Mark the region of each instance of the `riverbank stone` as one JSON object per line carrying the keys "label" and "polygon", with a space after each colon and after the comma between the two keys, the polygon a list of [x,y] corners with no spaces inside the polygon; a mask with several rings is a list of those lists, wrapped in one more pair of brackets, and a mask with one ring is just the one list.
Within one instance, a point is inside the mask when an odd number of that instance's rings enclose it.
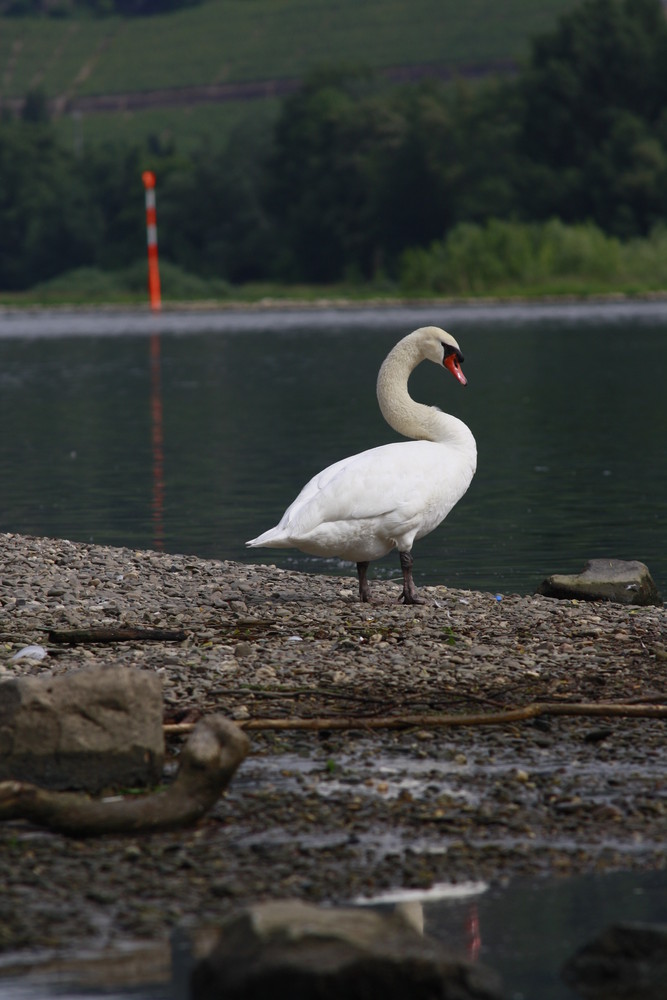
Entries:
{"label": "riverbank stone", "polygon": [[25,676],[0,683],[0,780],[18,780],[56,789],[82,789],[95,793],[107,788],[155,784],[161,777],[164,761],[162,683],[157,673],[110,665],[78,669],[56,676]]}
{"label": "riverbank stone", "polygon": [[582,947],[564,966],[562,976],[567,985],[585,1000],[663,1000],[667,994],[667,924],[627,923],[609,926],[596,938]]}
{"label": "riverbank stone", "polygon": [[653,605],[660,606],[662,601],[647,566],[643,562],[612,559],[595,559],[589,561],[580,573],[569,575],[552,575],[545,579],[537,589],[537,593],[543,596],[561,599],[601,600],[628,605],[648,606]]}
{"label": "riverbank stone", "polygon": [[212,1000],[223,995],[228,1000],[249,1000],[260,996],[281,995],[297,1000],[361,1000],[374,995],[387,1000],[420,1000],[437,996],[457,1000],[502,1000],[499,976],[486,967],[444,950],[439,943],[420,934],[397,912],[386,914],[366,909],[318,906],[295,900],[276,900],[255,904],[221,926],[211,950],[198,961],[192,973],[192,1000]]}

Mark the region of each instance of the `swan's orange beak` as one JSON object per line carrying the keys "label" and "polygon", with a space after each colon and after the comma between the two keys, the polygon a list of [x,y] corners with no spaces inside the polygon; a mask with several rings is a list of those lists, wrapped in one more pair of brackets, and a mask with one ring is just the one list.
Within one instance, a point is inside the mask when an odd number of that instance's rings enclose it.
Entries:
{"label": "swan's orange beak", "polygon": [[460,384],[465,385],[467,384],[467,379],[462,370],[459,359],[456,353],[451,353],[444,359],[443,364],[457,380]]}

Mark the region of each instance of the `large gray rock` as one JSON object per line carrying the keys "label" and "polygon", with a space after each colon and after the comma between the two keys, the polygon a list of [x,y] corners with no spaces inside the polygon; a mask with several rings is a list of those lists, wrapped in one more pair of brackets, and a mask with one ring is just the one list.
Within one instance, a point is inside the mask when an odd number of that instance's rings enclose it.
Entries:
{"label": "large gray rock", "polygon": [[596,559],[588,562],[580,573],[571,575],[553,575],[544,580],[536,592],[542,595],[562,599],[605,600],[630,605],[660,605],[662,601],[647,566],[639,561],[626,561],[614,559]]}
{"label": "large gray rock", "polygon": [[580,949],[564,966],[562,974],[564,981],[584,1000],[664,1000],[667,996],[667,925],[629,923],[609,926],[595,939]]}
{"label": "large gray rock", "polygon": [[161,778],[164,759],[162,684],[159,676],[146,671],[111,666],[86,668],[57,676],[24,677],[0,683],[0,780],[14,779],[56,789],[73,788],[95,792],[110,787],[154,784]]}
{"label": "large gray rock", "polygon": [[384,1000],[424,1000],[436,997],[445,1000],[500,1000],[502,995],[497,975],[485,967],[444,951],[438,943],[423,936],[396,914],[386,915],[362,908],[327,908],[289,900],[257,904],[221,927],[213,946],[194,966],[191,984],[193,1000],[256,1000],[261,997],[282,996],[295,1000],[354,1000],[378,996]]}

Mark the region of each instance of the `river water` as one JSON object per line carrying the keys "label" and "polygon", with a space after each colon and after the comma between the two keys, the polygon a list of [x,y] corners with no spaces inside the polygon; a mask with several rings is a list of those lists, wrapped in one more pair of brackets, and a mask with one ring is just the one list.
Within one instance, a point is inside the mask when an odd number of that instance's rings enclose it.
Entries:
{"label": "river water", "polygon": [[[544,880],[518,880],[505,887],[488,888],[484,883],[434,888],[420,904],[418,892],[395,896],[421,908],[424,932],[444,947],[490,966],[500,975],[506,1000],[576,1000],[577,995],[562,981],[562,966],[584,945],[597,938],[608,925],[633,922],[663,924],[667,921],[667,872],[617,873]],[[177,930],[169,946],[138,942],[124,951],[91,953],[58,965],[44,956],[31,967],[27,956],[24,975],[4,977],[0,963],[0,1000],[93,1000],[102,996],[107,1000],[190,1000],[189,979],[193,963],[186,936]],[[643,1000],[639,994],[627,1000]]]}
{"label": "river water", "polygon": [[[244,541],[275,524],[308,477],[340,457],[398,438],[379,415],[374,389],[378,367],[391,346],[411,329],[434,322],[457,337],[465,355],[466,389],[433,365],[422,364],[410,381],[413,396],[464,418],[478,439],[478,471],[469,490],[442,526],[414,547],[416,581],[506,593],[529,593],[551,572],[577,572],[590,557],[612,557],[645,561],[662,591],[667,590],[666,502],[667,487],[665,374],[667,370],[667,302],[588,304],[180,311],[158,314],[117,310],[6,311],[0,314],[0,530],[56,536],[97,543],[157,548],[215,558],[268,562],[312,572],[351,573],[353,567],[284,550],[245,550]],[[391,556],[373,565],[371,574],[397,576],[397,559]]]}
{"label": "river water", "polygon": [[[0,311],[0,530],[158,549],[224,559],[266,561],[311,572],[351,573],[351,567],[290,552],[246,551],[244,541],[273,524],[306,480],[317,470],[346,455],[396,438],[378,413],[374,392],[376,370],[390,347],[408,331],[431,322],[450,330],[462,345],[469,384],[464,390],[435,366],[422,365],[410,382],[414,397],[460,415],[474,431],[479,449],[478,472],[468,493],[441,527],[415,546],[416,581],[508,593],[529,593],[548,573],[578,570],[589,557],[611,556],[646,561],[663,593],[667,591],[666,503],[667,485],[667,303],[598,304],[182,311],[160,314],[118,310]],[[579,945],[613,919],[666,920],[664,874],[643,876],[620,874],[484,890],[469,899],[428,903],[425,912],[427,932],[465,947],[472,912],[481,929],[480,959],[501,970],[513,1000],[564,1000],[573,996],[559,980],[558,966]],[[58,979],[0,979],[0,998],[98,995]],[[173,998],[188,995],[176,979],[130,990],[122,996]],[[396,562],[388,557],[373,568],[380,575],[395,575]]]}

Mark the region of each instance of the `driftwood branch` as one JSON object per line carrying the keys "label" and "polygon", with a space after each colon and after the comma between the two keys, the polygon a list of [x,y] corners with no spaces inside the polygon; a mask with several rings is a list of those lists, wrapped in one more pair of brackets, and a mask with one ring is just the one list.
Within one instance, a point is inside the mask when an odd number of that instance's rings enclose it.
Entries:
{"label": "driftwood branch", "polygon": [[[241,721],[237,724],[245,730],[348,730],[352,729],[371,730],[422,727],[426,728],[501,725],[524,721],[543,716],[634,717],[655,718],[667,718],[667,704],[639,703],[579,703],[537,702],[521,707],[493,713],[455,714],[408,714],[404,715],[351,717],[341,716],[313,718],[259,718]],[[179,735],[191,732],[194,724],[190,723],[164,725],[165,735]]]}
{"label": "driftwood branch", "polygon": [[49,642],[64,644],[97,644],[130,641],[182,641],[188,636],[184,630],[173,630],[158,628],[139,628],[127,626],[117,626],[115,627],[102,627],[75,629],[51,629],[48,633]]}
{"label": "driftwood branch", "polygon": [[95,799],[83,793],[53,791],[27,783],[8,781],[0,783],[0,820],[25,819],[54,831],[79,837],[115,833],[133,833],[174,829],[195,823],[215,804],[249,750],[249,740],[234,723],[220,715],[212,715],[198,721],[182,751],[178,773],[172,784],[164,791],[140,796]]}

